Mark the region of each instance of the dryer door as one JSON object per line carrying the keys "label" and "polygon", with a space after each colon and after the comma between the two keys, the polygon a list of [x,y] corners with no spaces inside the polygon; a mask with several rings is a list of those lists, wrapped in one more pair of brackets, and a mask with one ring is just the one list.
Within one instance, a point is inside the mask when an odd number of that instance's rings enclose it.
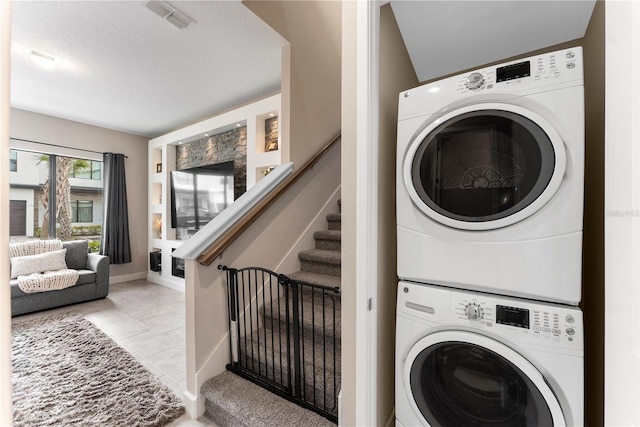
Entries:
{"label": "dryer door", "polygon": [[552,197],[560,185],[566,166],[566,155],[564,145],[558,133],[545,119],[529,110],[512,105],[495,103],[469,106],[455,110],[433,121],[412,140],[404,159],[404,177],[405,185],[416,206],[433,219],[446,225],[467,230],[483,230],[499,228],[515,223],[533,214]]}
{"label": "dryer door", "polygon": [[444,331],[432,334],[418,341],[408,354],[403,370],[403,383],[414,411],[429,426],[453,427],[464,426],[502,427],[545,426],[565,426],[565,421],[558,401],[538,370],[518,353],[501,343],[485,336],[463,331]]}

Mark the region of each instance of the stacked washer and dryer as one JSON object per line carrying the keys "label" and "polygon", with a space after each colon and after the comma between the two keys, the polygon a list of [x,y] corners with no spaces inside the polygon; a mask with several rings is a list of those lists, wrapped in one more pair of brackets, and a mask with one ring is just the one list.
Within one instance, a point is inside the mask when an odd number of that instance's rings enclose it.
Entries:
{"label": "stacked washer and dryer", "polygon": [[584,162],[584,104],[582,48],[576,47],[481,69],[427,84],[400,94],[397,151],[397,202],[398,286],[396,353],[396,426],[571,426],[583,425],[583,366],[584,354],[582,313],[577,306],[581,299]]}

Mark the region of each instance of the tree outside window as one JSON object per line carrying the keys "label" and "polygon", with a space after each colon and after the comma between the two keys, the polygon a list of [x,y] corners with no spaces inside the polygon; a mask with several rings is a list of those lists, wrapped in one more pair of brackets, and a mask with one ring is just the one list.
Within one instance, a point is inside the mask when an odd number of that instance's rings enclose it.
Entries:
{"label": "tree outside window", "polygon": [[74,170],[76,169],[71,170],[69,176],[72,178],[89,179],[96,180],[100,180],[102,177],[101,168],[102,170],[102,162],[96,161],[86,161],[86,166],[85,168]]}

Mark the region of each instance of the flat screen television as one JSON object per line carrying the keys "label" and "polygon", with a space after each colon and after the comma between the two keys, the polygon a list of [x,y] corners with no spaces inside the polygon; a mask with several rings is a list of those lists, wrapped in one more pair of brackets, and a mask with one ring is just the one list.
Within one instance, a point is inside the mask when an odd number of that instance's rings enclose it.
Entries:
{"label": "flat screen television", "polygon": [[206,166],[176,171],[172,171],[170,188],[171,198],[171,223],[173,228],[185,228],[190,235],[208,223],[233,202],[234,197],[233,167],[235,162],[231,161]]}

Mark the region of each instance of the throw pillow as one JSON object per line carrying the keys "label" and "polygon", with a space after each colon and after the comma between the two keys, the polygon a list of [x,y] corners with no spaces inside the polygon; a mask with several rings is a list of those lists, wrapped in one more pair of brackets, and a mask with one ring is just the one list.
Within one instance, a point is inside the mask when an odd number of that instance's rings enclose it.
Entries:
{"label": "throw pillow", "polygon": [[67,268],[79,270],[86,269],[86,265],[88,256],[88,241],[84,240],[79,240],[77,241],[67,241],[63,242],[63,247],[67,249],[66,260]]}
{"label": "throw pillow", "polygon": [[16,257],[11,257],[11,279],[21,276],[47,271],[51,271],[65,269],[67,268],[65,260],[66,249],[56,251],[48,252],[40,254]]}

